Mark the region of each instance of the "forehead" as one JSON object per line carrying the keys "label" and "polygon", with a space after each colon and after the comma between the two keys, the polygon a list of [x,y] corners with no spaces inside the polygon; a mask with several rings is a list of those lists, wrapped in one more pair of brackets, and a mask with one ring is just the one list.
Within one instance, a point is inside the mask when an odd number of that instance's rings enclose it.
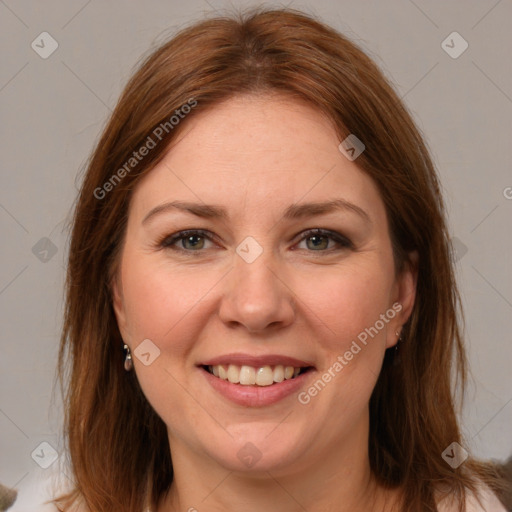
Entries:
{"label": "forehead", "polygon": [[240,216],[244,211],[260,209],[262,213],[284,208],[301,200],[318,201],[341,197],[373,211],[376,216],[386,214],[377,188],[372,179],[353,162],[347,159],[338,149],[340,141],[331,122],[314,106],[292,98],[276,95],[234,97],[205,111],[196,113],[188,119],[179,137],[172,144],[163,160],[142,179],[134,192],[131,205],[134,214],[139,217],[159,203],[174,199],[228,205]]}

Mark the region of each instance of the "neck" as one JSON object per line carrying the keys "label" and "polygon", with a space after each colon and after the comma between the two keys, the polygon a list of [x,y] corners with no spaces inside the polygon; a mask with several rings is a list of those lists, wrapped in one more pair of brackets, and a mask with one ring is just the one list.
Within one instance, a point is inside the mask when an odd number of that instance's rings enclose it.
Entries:
{"label": "neck", "polygon": [[398,492],[386,490],[378,485],[370,469],[368,453],[368,424],[366,419],[348,442],[334,439],[324,451],[315,450],[303,455],[300,467],[295,461],[293,465],[257,472],[228,471],[208,456],[191,450],[177,439],[169,436],[174,468],[174,479],[169,491],[162,499],[157,509],[158,512],[206,510],[213,512],[239,511],[256,512],[263,510],[279,510],[283,512],[366,512],[370,510],[391,511],[398,502]]}

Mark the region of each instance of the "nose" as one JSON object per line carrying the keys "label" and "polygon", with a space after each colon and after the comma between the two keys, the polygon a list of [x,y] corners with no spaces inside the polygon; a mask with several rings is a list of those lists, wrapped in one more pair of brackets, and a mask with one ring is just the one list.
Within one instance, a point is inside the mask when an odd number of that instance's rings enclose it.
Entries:
{"label": "nose", "polygon": [[295,305],[292,291],[285,283],[278,270],[270,266],[270,262],[262,255],[255,261],[251,263],[245,262],[242,258],[235,256],[235,266],[226,277],[219,313],[221,320],[231,328],[242,326],[250,332],[260,332],[270,329],[279,329],[292,324],[295,318]]}

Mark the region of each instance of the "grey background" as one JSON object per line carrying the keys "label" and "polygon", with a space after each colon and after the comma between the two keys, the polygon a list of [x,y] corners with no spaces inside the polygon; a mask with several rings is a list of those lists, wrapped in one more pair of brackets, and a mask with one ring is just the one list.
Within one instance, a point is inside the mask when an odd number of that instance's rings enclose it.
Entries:
{"label": "grey background", "polygon": [[[186,24],[234,4],[228,2],[192,0],[185,3],[150,0],[142,2],[84,0],[35,2],[0,0],[0,30],[2,65],[0,72],[1,151],[0,232],[2,239],[0,274],[1,355],[0,360],[0,483],[21,488],[44,471],[30,455],[44,440],[62,454],[59,394],[51,401],[63,301],[63,284],[68,232],[65,224],[76,196],[83,167],[118,96],[140,57]],[[512,134],[512,3],[508,0],[451,1],[395,0],[391,1],[321,0],[305,2],[295,1],[287,4],[317,15],[356,41],[375,59],[395,85],[423,131],[440,172],[448,206],[450,225],[459,257],[458,272],[466,313],[468,346],[473,378],[462,420],[470,452],[484,458],[506,459],[512,452],[511,318],[512,314],[511,230],[512,196],[511,150]],[[60,46],[51,56],[43,60],[30,46],[41,32],[48,31]],[[455,30],[470,44],[467,50],[455,60],[440,45]],[[237,7],[258,2],[236,2]]]}

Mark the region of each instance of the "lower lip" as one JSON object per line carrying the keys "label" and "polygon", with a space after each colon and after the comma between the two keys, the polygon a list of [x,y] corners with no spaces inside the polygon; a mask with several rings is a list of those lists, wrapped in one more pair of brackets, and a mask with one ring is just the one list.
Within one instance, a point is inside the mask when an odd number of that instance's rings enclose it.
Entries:
{"label": "lower lip", "polygon": [[278,402],[286,397],[295,393],[304,385],[306,381],[314,371],[312,369],[292,379],[288,379],[268,386],[246,385],[234,384],[226,380],[216,377],[202,367],[199,368],[211,386],[218,392],[226,398],[239,405],[250,407],[260,407],[270,405]]}

